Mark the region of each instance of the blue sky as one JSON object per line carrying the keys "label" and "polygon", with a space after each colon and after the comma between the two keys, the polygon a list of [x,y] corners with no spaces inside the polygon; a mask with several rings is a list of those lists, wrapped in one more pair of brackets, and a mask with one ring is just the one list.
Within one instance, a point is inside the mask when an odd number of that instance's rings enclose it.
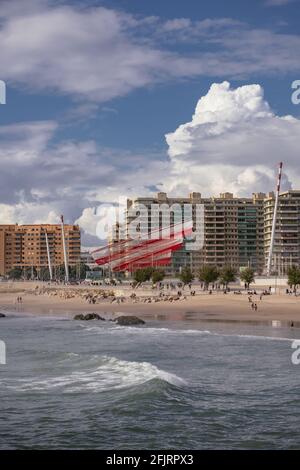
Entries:
{"label": "blue sky", "polygon": [[[267,188],[271,190],[276,163],[282,154],[286,162],[285,185],[291,187],[300,184],[296,153],[300,106],[291,103],[291,82],[300,78],[299,0],[209,1],[185,0],[129,0],[91,1],[11,0],[0,5],[0,38],[2,46],[0,77],[7,85],[7,105],[0,105],[0,179],[0,222],[55,221],[62,210],[69,221],[79,221],[84,229],[87,243],[94,238],[97,206],[104,202],[117,202],[118,195],[127,196],[147,194],[157,189],[176,194],[197,190],[207,194],[214,194],[227,188],[240,195]],[[198,100],[205,95],[204,108],[199,107],[194,120],[193,116]],[[226,80],[231,86],[210,90],[212,83],[220,84]],[[207,133],[207,124],[216,126],[212,133]],[[286,115],[294,116],[292,121],[281,118]],[[244,88],[258,83],[259,88]]]}

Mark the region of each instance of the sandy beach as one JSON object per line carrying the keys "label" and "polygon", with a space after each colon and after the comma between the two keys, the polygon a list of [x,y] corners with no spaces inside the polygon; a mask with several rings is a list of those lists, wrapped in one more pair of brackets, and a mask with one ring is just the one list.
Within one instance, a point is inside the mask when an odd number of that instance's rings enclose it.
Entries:
{"label": "sandy beach", "polygon": [[[25,283],[11,283],[0,286],[0,309],[3,313],[10,312],[39,315],[67,315],[71,317],[77,313],[94,312],[113,317],[114,315],[123,313],[137,315],[143,318],[175,320],[194,320],[240,322],[270,323],[278,321],[288,325],[292,322],[296,328],[300,325],[300,298],[293,295],[275,294],[263,296],[261,301],[259,294],[251,297],[257,305],[257,311],[252,311],[247,292],[237,295],[232,292],[225,295],[221,292],[213,292],[210,296],[207,292],[197,291],[194,297],[190,296],[188,291],[182,293],[186,296],[186,300],[173,302],[145,303],[139,301],[135,303],[129,296],[133,291],[129,288],[122,288],[121,292],[126,298],[125,303],[118,303],[105,299],[95,304],[90,304],[81,297],[66,299],[48,293],[36,295],[37,283],[29,282]],[[155,297],[159,293],[142,289],[135,291],[141,300],[149,296]],[[64,289],[79,291],[83,287],[63,287],[57,288],[60,292]],[[84,286],[84,290],[89,289],[92,293],[100,289]],[[22,303],[18,304],[16,299],[22,295]],[[50,291],[55,291],[56,287],[52,287]],[[115,289],[120,293],[120,287]]]}

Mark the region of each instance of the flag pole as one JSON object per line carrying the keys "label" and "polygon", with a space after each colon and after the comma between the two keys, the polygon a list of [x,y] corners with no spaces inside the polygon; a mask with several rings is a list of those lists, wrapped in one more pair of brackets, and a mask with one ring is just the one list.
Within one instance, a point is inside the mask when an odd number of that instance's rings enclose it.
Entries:
{"label": "flag pole", "polygon": [[45,228],[45,236],[47,252],[48,264],[50,280],[51,281],[53,280],[53,276],[52,269],[50,253],[48,237],[47,231]]}
{"label": "flag pole", "polygon": [[279,199],[279,196],[281,183],[282,171],[283,163],[281,162],[279,163],[278,178],[276,191],[275,200],[274,211],[273,216],[272,229],[271,236],[269,253],[267,267],[267,276],[270,276],[271,272],[272,264],[273,251],[274,247],[275,236],[276,222]]}
{"label": "flag pole", "polygon": [[67,256],[66,245],[65,239],[64,222],[64,218],[62,214],[61,217],[61,224],[62,236],[63,250],[64,256],[65,274],[65,280],[67,284],[69,281],[69,272]]}

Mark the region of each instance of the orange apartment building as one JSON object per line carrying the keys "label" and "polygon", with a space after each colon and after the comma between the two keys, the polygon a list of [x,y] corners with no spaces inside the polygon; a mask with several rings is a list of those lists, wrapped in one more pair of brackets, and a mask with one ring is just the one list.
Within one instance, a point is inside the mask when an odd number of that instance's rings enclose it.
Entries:
{"label": "orange apartment building", "polygon": [[[62,235],[61,225],[44,224],[38,225],[16,225],[0,225],[0,276],[8,274],[11,269],[18,267],[25,269],[34,267],[37,271],[48,266],[46,238],[46,231],[48,236],[49,248],[52,267],[59,266],[64,264],[64,259]],[[71,266],[79,262],[80,258],[81,245],[80,228],[76,225],[64,225],[65,238],[68,263]]]}

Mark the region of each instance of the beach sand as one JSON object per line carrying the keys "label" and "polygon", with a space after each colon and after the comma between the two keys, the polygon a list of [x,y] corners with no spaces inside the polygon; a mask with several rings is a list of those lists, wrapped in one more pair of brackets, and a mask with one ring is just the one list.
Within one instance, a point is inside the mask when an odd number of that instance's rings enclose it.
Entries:
{"label": "beach sand", "polygon": [[[264,296],[261,301],[258,295],[253,295],[253,301],[257,303],[258,311],[252,310],[246,292],[241,295],[230,293],[225,295],[221,292],[215,292],[211,295],[198,291],[196,296],[191,297],[186,289],[187,299],[183,301],[151,303],[135,303],[128,298],[124,303],[119,304],[104,300],[95,304],[90,304],[80,297],[68,299],[62,299],[57,296],[41,295],[34,295],[33,290],[37,283],[29,282],[25,283],[13,283],[0,285],[0,311],[5,312],[40,315],[66,315],[72,317],[75,313],[95,312],[112,317],[122,314],[133,314],[146,319],[173,320],[195,320],[237,322],[251,322],[267,324],[278,321],[287,326],[293,321],[294,326],[300,327],[300,298],[293,295],[280,294]],[[138,290],[136,295],[143,296],[156,295],[156,292]],[[22,296],[22,305],[16,302],[17,296]],[[125,295],[129,296],[132,290],[124,289]],[[72,287],[72,289],[81,289],[82,287]]]}

